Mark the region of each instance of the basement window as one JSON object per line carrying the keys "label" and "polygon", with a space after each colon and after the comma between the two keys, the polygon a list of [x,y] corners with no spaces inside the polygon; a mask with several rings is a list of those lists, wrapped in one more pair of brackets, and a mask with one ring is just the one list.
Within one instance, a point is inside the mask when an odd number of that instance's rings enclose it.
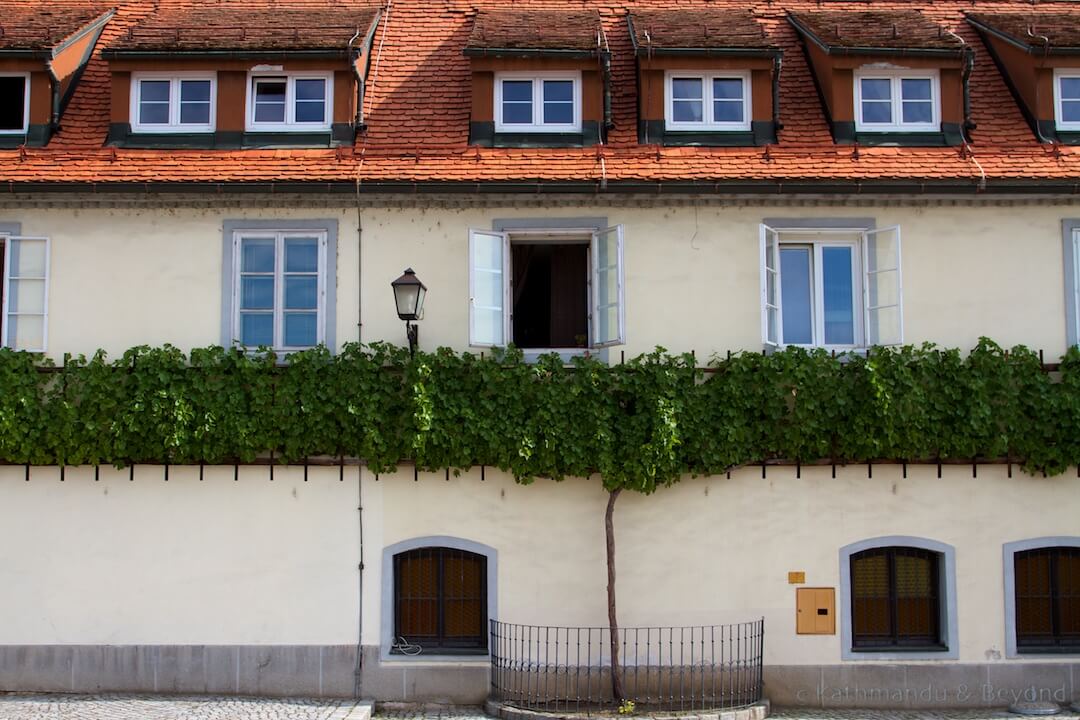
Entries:
{"label": "basement window", "polygon": [[527,350],[566,350],[607,347],[625,342],[622,229],[618,226],[601,230],[567,230],[496,232],[473,230],[470,235],[470,345],[483,347],[513,345]]}
{"label": "basement window", "polygon": [[24,134],[28,131],[29,111],[29,74],[25,73],[6,74],[0,74],[0,134]]}

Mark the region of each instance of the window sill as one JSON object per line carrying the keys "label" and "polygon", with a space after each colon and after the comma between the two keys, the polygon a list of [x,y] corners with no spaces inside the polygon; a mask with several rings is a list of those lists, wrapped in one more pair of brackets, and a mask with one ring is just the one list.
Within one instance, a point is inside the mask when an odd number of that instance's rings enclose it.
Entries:
{"label": "window sill", "polygon": [[487,667],[490,663],[490,655],[486,650],[480,653],[464,654],[449,654],[444,651],[407,655],[384,649],[381,655],[380,663],[385,666],[413,666],[424,665],[448,667]]}
{"label": "window sill", "polygon": [[833,121],[832,126],[834,141],[838,144],[856,144],[868,146],[929,147],[945,147],[962,145],[964,141],[961,125],[957,123],[942,123],[940,131],[875,131],[857,130],[854,121]]}
{"label": "window sill", "polygon": [[143,133],[133,132],[129,124],[116,123],[110,126],[106,144],[111,146],[134,149],[164,149],[177,148],[200,149],[222,149],[229,150],[257,148],[325,148],[354,143],[356,130],[349,124],[335,125],[330,131],[312,132],[242,132],[236,131],[153,133]]}
{"label": "window sill", "polygon": [[762,146],[777,143],[777,125],[770,121],[752,121],[750,128],[737,130],[677,129],[670,129],[664,120],[642,120],[639,124],[639,144],[659,144],[665,146],[738,147]]}
{"label": "window sill", "polygon": [[918,647],[893,647],[865,648],[854,648],[846,649],[842,654],[842,660],[848,662],[875,661],[953,661],[959,659],[958,651],[950,649],[944,646]]}
{"label": "window sill", "polygon": [[496,132],[494,122],[471,122],[469,144],[487,147],[514,148],[578,147],[597,145],[600,141],[600,123],[593,121],[583,121],[581,130],[577,132]]}
{"label": "window sill", "polygon": [[1029,647],[1018,647],[1016,654],[1018,657],[1027,656],[1071,656],[1080,655],[1080,646],[1056,646],[1038,647],[1033,646]]}

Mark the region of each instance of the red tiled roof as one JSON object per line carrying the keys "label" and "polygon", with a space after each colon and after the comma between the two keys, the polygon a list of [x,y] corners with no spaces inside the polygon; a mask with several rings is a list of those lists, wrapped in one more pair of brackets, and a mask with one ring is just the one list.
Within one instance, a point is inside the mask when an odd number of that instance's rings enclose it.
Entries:
{"label": "red tiled roof", "polygon": [[948,34],[945,27],[928,19],[923,13],[916,10],[860,12],[849,11],[805,12],[791,13],[792,20],[799,26],[808,31],[823,44],[831,48],[871,48],[887,50],[916,49],[927,50],[948,50],[961,51],[963,42]]}
{"label": "red tiled roof", "polygon": [[375,17],[378,8],[360,2],[313,7],[300,4],[276,3],[206,1],[190,7],[167,7],[132,24],[105,46],[106,55],[136,52],[263,51],[299,51],[322,50],[336,51],[345,56],[349,39],[358,33],[366,33]]}
{"label": "red tiled roof", "polygon": [[595,11],[515,9],[511,10],[481,10],[476,15],[466,48],[475,50],[502,49],[529,50],[568,50],[595,51],[598,47],[598,36],[600,28],[599,16]]}
{"label": "red tiled roof", "polygon": [[[468,145],[471,93],[470,59],[462,54],[473,27],[473,11],[506,8],[505,0],[393,0],[378,28],[364,101],[367,127],[354,148],[294,150],[138,150],[103,148],[109,125],[110,83],[107,61],[94,54],[65,114],[63,126],[46,147],[0,151],[0,188],[25,189],[24,183],[61,183],[104,190],[111,184],[194,183],[350,184],[359,179],[364,189],[382,184],[447,183],[474,190],[478,183],[514,183],[535,189],[540,183],[579,183],[586,188],[637,182],[645,190],[692,182],[719,187],[768,185],[771,190],[831,182],[859,191],[874,183],[920,184],[953,183],[974,189],[985,174],[988,187],[1006,183],[1049,183],[1080,187],[1080,148],[1039,143],[973,28],[964,20],[971,0],[873,0],[874,11],[896,11],[920,7],[927,20],[957,33],[976,54],[970,85],[973,120],[970,148],[855,147],[834,145],[807,62],[786,12],[815,12],[820,0],[639,0],[639,10],[751,9],[784,54],[780,88],[780,119],[784,126],[776,146],[713,148],[640,146],[637,141],[636,64],[623,0],[515,0],[515,9],[597,12],[611,49],[613,127],[604,146],[584,148],[516,149],[480,148]],[[104,30],[103,45],[123,36],[132,25],[155,12],[201,6],[204,0],[116,0],[120,8]],[[1020,0],[978,0],[984,12],[1063,13],[1074,7],[1068,0],[1048,0],[1033,7]],[[0,0],[0,18],[16,6],[48,7],[50,0]],[[296,0],[296,4],[321,8],[351,4],[354,0]],[[871,4],[852,0],[836,6],[866,10]]]}
{"label": "red tiled roof", "polygon": [[15,50],[38,51],[50,50],[103,14],[108,9],[103,4],[84,0],[58,0],[54,2],[27,2],[5,3],[0,14],[0,50],[11,51]]}
{"label": "red tiled roof", "polygon": [[1008,36],[1016,42],[1031,48],[1080,48],[1080,13],[1043,13],[1039,14],[1023,13],[969,13],[970,20]]}
{"label": "red tiled roof", "polygon": [[639,51],[674,49],[680,50],[737,48],[742,49],[769,49],[774,45],[766,35],[765,30],[752,13],[746,10],[718,10],[714,9],[692,10],[635,10],[630,15],[632,28]]}

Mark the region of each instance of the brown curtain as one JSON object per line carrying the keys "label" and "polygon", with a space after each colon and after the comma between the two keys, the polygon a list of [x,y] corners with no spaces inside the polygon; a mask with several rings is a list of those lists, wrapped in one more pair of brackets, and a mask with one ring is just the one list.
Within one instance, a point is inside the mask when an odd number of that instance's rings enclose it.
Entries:
{"label": "brown curtain", "polygon": [[554,247],[551,259],[550,334],[552,347],[576,347],[578,336],[584,336],[587,343],[587,285],[585,281],[587,271],[586,262],[586,245],[561,245]]}

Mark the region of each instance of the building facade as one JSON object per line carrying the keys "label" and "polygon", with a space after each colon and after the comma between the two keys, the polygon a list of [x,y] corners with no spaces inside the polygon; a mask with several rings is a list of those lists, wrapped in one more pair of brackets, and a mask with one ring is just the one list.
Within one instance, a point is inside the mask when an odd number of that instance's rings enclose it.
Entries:
{"label": "building facade", "polygon": [[[858,354],[870,346],[931,343],[970,350],[984,336],[1038,350],[1052,363],[1077,342],[1080,220],[1071,122],[1080,123],[1080,79],[1068,3],[991,3],[875,4],[762,3],[749,14],[730,3],[652,4],[632,11],[604,2],[466,3],[292,3],[286,8],[127,0],[111,15],[79,3],[51,18],[37,3],[8,3],[0,45],[0,90],[22,96],[24,118],[3,116],[11,148],[0,151],[4,346],[53,359],[103,350],[114,357],[135,346],[269,346],[283,353],[318,345],[406,341],[388,283],[410,266],[428,287],[418,346],[479,353],[514,342],[527,353],[591,354],[613,364],[662,347],[704,358],[805,346]],[[112,690],[357,695],[378,700],[482,702],[491,688],[488,621],[564,627],[605,626],[604,490],[598,477],[519,484],[502,471],[372,473],[359,459],[303,465],[0,467],[0,613],[0,690]],[[705,626],[765,619],[764,692],[775,704],[839,706],[997,706],[1028,698],[1067,704],[1080,698],[1080,532],[1077,472],[1037,478],[1008,463],[741,467],[719,476],[690,477],[649,497],[625,493],[617,506],[619,622],[626,627]],[[63,49],[90,35],[96,44],[49,119],[34,108]]]}

